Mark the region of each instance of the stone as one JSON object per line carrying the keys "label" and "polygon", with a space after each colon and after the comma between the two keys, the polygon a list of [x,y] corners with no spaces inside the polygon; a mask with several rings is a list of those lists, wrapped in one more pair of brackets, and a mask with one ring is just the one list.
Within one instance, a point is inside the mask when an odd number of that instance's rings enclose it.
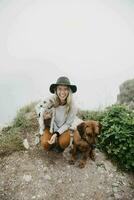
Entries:
{"label": "stone", "polygon": [[30,182],[32,180],[32,176],[30,175],[24,175],[23,178],[26,182]]}
{"label": "stone", "polygon": [[44,176],[45,180],[51,180],[51,177],[48,175],[46,175]]}
{"label": "stone", "polygon": [[24,147],[27,149],[29,149],[29,147],[30,147],[27,139],[24,139],[23,142]]}
{"label": "stone", "polygon": [[35,139],[34,144],[35,142],[35,145],[39,144],[40,141],[39,136],[36,136]]}

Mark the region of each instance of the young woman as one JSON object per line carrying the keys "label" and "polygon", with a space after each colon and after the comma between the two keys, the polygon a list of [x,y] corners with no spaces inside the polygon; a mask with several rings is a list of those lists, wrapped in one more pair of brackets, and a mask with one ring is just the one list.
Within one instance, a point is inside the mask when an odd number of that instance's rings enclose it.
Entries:
{"label": "young woman", "polygon": [[[72,97],[72,93],[74,93],[77,91],[77,87],[75,85],[71,85],[70,80],[66,77],[59,77],[56,83],[52,84],[51,84],[49,89],[52,94],[54,94],[49,100],[44,102],[44,107],[43,104],[39,104],[38,107],[41,111],[37,112],[42,121],[40,121],[40,126],[42,123],[43,127],[44,128],[40,129],[41,137],[41,143],[42,147],[46,150],[48,150],[56,146],[57,148],[58,149],[62,151],[63,150],[70,144],[70,132],[71,126],[74,121],[76,117],[77,110]],[[52,112],[51,119],[51,124],[50,129],[44,126],[43,121],[45,117],[46,120],[48,115],[49,117],[49,111]]]}

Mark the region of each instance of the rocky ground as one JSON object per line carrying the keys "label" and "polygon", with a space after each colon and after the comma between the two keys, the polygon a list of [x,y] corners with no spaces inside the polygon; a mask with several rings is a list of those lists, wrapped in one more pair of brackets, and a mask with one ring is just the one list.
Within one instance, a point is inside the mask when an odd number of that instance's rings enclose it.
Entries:
{"label": "rocky ground", "polygon": [[[96,151],[96,160],[95,162],[88,160],[85,168],[81,169],[78,166],[78,160],[75,165],[69,165],[68,163],[69,157],[70,159],[69,149],[62,153],[50,152],[44,152],[39,146],[31,145],[28,150],[20,152],[16,152],[6,157],[0,158],[0,200],[67,200],[134,200],[134,178],[133,174],[129,174],[118,170],[110,161],[106,159],[105,155],[97,150]],[[32,144],[30,140],[28,141]]]}

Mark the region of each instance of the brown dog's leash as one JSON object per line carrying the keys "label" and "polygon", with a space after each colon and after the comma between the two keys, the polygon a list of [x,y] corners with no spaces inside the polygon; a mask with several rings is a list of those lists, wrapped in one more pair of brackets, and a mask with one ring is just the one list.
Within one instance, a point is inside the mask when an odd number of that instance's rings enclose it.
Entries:
{"label": "brown dog's leash", "polygon": [[72,129],[70,129],[70,141],[69,148],[70,146],[72,150],[73,147],[73,134],[74,130]]}

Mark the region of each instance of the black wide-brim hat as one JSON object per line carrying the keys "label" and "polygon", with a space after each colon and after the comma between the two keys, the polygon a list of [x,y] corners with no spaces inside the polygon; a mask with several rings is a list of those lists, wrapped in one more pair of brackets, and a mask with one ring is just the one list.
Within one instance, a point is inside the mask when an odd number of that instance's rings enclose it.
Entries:
{"label": "black wide-brim hat", "polygon": [[70,82],[70,80],[66,77],[59,77],[57,80],[57,82],[53,84],[51,84],[49,89],[51,93],[54,93],[56,88],[58,85],[62,85],[69,86],[71,89],[72,93],[75,93],[77,90],[77,86],[76,85],[72,85]]}

